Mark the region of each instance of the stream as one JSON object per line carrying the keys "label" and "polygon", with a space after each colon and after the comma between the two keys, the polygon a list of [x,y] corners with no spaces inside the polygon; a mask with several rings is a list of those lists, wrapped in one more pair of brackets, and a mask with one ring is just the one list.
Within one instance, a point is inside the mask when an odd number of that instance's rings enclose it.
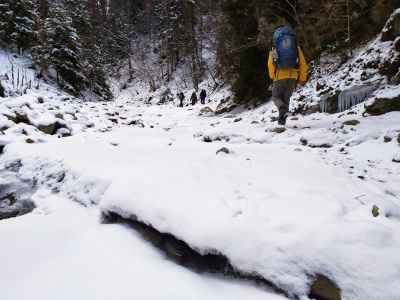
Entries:
{"label": "stream", "polygon": [[22,181],[17,177],[15,172],[7,169],[2,169],[0,172],[0,220],[11,218],[23,215],[31,212],[35,207],[34,203],[32,202],[31,197],[33,195],[34,191],[32,187],[29,182]]}

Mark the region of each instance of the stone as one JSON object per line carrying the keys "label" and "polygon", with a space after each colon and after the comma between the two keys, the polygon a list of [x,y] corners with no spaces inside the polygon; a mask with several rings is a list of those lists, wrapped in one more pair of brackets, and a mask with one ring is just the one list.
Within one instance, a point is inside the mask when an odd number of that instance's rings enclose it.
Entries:
{"label": "stone", "polygon": [[270,131],[273,132],[278,133],[278,134],[282,133],[286,131],[286,128],[284,127],[277,127],[272,130]]}
{"label": "stone", "polygon": [[51,123],[53,124],[45,125],[40,125],[39,124],[38,129],[41,131],[46,134],[50,134],[50,135],[54,134],[54,131],[55,133],[57,123]]}
{"label": "stone", "polygon": [[212,116],[213,114],[213,110],[210,108],[206,106],[207,107],[202,108],[199,113],[199,116]]}
{"label": "stone", "polygon": [[400,111],[400,95],[391,99],[381,98],[375,98],[374,102],[371,105],[363,107],[365,108],[365,113],[372,115],[376,115],[375,116],[384,114],[393,111]]}
{"label": "stone", "polygon": [[9,120],[15,123],[17,123],[17,119],[15,115],[5,114],[2,115],[4,116]]}
{"label": "stone", "polygon": [[23,112],[17,112],[15,113],[16,117],[16,122],[14,123],[21,123],[30,124],[30,121],[27,115]]}
{"label": "stone", "polygon": [[372,213],[373,217],[378,217],[379,215],[379,209],[375,204],[372,209]]}
{"label": "stone", "polygon": [[400,13],[398,12],[394,12],[387,22],[385,26],[382,31],[381,41],[383,42],[390,41],[394,41],[399,35],[400,37]]}
{"label": "stone", "polygon": [[58,113],[54,116],[57,118],[64,120],[64,118],[63,114],[59,113]]}
{"label": "stone", "polygon": [[359,124],[360,122],[357,120],[348,120],[344,122],[343,121],[342,125],[346,125],[355,126]]}
{"label": "stone", "polygon": [[225,147],[223,147],[217,151],[216,154],[216,155],[221,152],[228,154],[229,154],[229,150]]}
{"label": "stone", "polygon": [[236,108],[238,107],[238,105],[232,102],[230,98],[231,97],[228,97],[220,102],[217,107],[215,113],[217,115],[219,115],[230,112]]}
{"label": "stone", "polygon": [[392,138],[388,137],[389,136],[384,136],[384,142],[387,143],[392,141]]}
{"label": "stone", "polygon": [[319,299],[334,300],[341,300],[340,291],[340,290],[336,285],[335,283],[330,280],[330,279],[323,275],[318,274],[315,280],[311,286],[310,287],[310,291],[309,298],[313,299],[315,298]]}

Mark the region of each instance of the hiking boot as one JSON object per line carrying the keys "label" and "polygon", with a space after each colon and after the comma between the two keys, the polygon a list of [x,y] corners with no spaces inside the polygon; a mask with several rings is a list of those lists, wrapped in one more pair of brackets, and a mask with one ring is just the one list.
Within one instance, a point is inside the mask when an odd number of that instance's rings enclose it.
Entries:
{"label": "hiking boot", "polygon": [[278,124],[280,125],[284,125],[286,124],[286,120],[289,115],[289,113],[285,110],[282,109],[280,112],[278,120]]}

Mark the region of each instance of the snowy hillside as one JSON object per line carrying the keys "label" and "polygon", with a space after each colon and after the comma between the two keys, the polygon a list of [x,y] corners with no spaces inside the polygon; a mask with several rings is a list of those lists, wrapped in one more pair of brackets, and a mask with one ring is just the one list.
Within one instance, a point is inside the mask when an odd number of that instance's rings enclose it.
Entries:
{"label": "snowy hillside", "polygon": [[[0,212],[11,210],[16,203],[4,191],[10,191],[11,182],[4,174],[14,170],[19,179],[34,186],[31,198],[36,207],[31,214],[0,220],[0,266],[0,286],[4,299],[131,299],[132,295],[144,299],[308,299],[309,293],[333,299],[397,299],[400,294],[400,256],[400,111],[374,116],[365,112],[365,105],[371,105],[375,99],[395,99],[400,97],[400,86],[390,82],[374,68],[365,68],[378,51],[382,62],[393,54],[392,42],[379,42],[379,38],[356,50],[352,58],[340,67],[331,55],[322,59],[318,68],[320,75],[310,79],[305,87],[297,89],[286,128],[276,125],[277,112],[271,102],[249,110],[242,107],[221,115],[215,115],[218,104],[230,95],[229,89],[210,90],[205,81],[200,87],[209,91],[206,105],[178,107],[177,90],[169,86],[170,99],[157,106],[164,94],[148,93],[142,85],[128,86],[113,103],[81,101],[43,84],[37,89],[32,86],[21,94],[6,73],[10,66],[8,57],[0,51],[1,79],[9,93],[0,100],[0,145],[4,148],[0,160]],[[227,267],[248,278],[262,278],[274,286],[273,290],[260,283],[216,274],[194,272],[173,263],[129,226],[103,223],[101,216],[113,213],[132,222],[140,221],[161,233],[172,235],[202,255],[219,255],[227,259]],[[376,88],[360,103],[339,113],[316,112],[304,115],[298,113],[312,110],[325,97],[365,84],[376,84]],[[314,285],[316,278],[327,278],[334,287],[330,294]],[[193,90],[185,90],[186,103]],[[343,97],[345,105],[352,99]]]}

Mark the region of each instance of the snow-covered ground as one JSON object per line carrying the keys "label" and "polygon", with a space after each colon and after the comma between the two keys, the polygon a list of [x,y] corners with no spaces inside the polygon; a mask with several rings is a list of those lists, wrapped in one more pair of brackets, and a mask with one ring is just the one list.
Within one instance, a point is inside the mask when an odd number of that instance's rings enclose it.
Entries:
{"label": "snow-covered ground", "polygon": [[[40,188],[32,197],[37,206],[31,215],[0,221],[1,251],[1,287],[6,299],[23,299],[33,294],[39,299],[106,299],[115,293],[124,299],[135,293],[147,299],[276,299],[280,298],[252,285],[210,276],[199,275],[175,266],[128,228],[115,225],[100,224],[99,211],[114,211],[127,218],[132,214],[160,231],[171,233],[201,253],[220,253],[228,257],[234,266],[244,272],[258,274],[296,295],[307,295],[314,274],[322,274],[332,279],[341,288],[343,299],[395,299],[400,294],[399,285],[400,210],[399,203],[400,164],[391,161],[400,151],[395,134],[399,132],[399,111],[380,117],[362,117],[362,105],[353,109],[354,114],[335,115],[315,114],[288,121],[288,129],[282,133],[273,132],[278,127],[268,121],[273,109],[271,104],[241,115],[241,122],[234,118],[198,117],[200,106],[180,108],[172,105],[144,107],[131,105],[122,97],[108,107],[100,103],[81,104],[80,111],[95,126],[67,138],[51,138],[45,143],[28,144],[15,137],[15,141],[6,146],[0,161],[3,168],[21,161],[18,177],[36,181]],[[108,121],[104,112],[120,108],[122,120],[140,118],[142,125],[103,127]],[[332,148],[313,148],[302,144],[305,139],[312,145],[330,144]],[[348,119],[357,119],[361,124],[354,126],[341,124]],[[374,205],[378,206],[380,215],[373,218],[372,211]],[[392,135],[393,139],[385,144],[384,137]],[[225,146],[230,153],[216,152]],[[214,142],[204,142],[205,137]],[[80,205],[67,199],[77,200]]]}
{"label": "snow-covered ground", "polygon": [[[287,292],[289,297],[307,298],[310,286],[318,274],[328,277],[340,288],[342,299],[373,299],[397,300],[400,294],[400,151],[400,112],[393,112],[380,116],[363,115],[364,103],[338,114],[315,113],[307,116],[297,115],[288,119],[286,129],[270,119],[278,113],[271,102],[252,110],[239,110],[220,116],[199,117],[202,105],[177,107],[177,101],[162,105],[141,106],[136,98],[148,99],[145,90],[138,87],[124,90],[113,103],[86,102],[69,99],[63,93],[42,85],[39,90],[29,88],[23,96],[13,95],[0,100],[0,146],[6,146],[0,158],[0,170],[18,169],[17,177],[35,184],[36,190],[32,198],[37,208],[30,214],[0,221],[0,287],[2,299],[132,299],[286,299],[262,286],[249,282],[193,272],[175,264],[132,229],[122,225],[101,223],[100,212],[115,212],[126,218],[136,218],[162,232],[173,234],[201,254],[218,253],[227,257],[232,265],[241,272],[261,276]],[[384,98],[392,98],[400,94],[400,86],[384,85],[373,94]],[[218,101],[228,94],[227,89],[210,93],[206,106],[215,111]],[[53,135],[45,134],[38,128],[56,122],[63,127]],[[293,98],[315,93],[311,82]],[[10,120],[20,115],[29,121],[15,124]],[[336,78],[331,78],[332,82],[341,82]],[[192,92],[187,90],[186,100]]]}

